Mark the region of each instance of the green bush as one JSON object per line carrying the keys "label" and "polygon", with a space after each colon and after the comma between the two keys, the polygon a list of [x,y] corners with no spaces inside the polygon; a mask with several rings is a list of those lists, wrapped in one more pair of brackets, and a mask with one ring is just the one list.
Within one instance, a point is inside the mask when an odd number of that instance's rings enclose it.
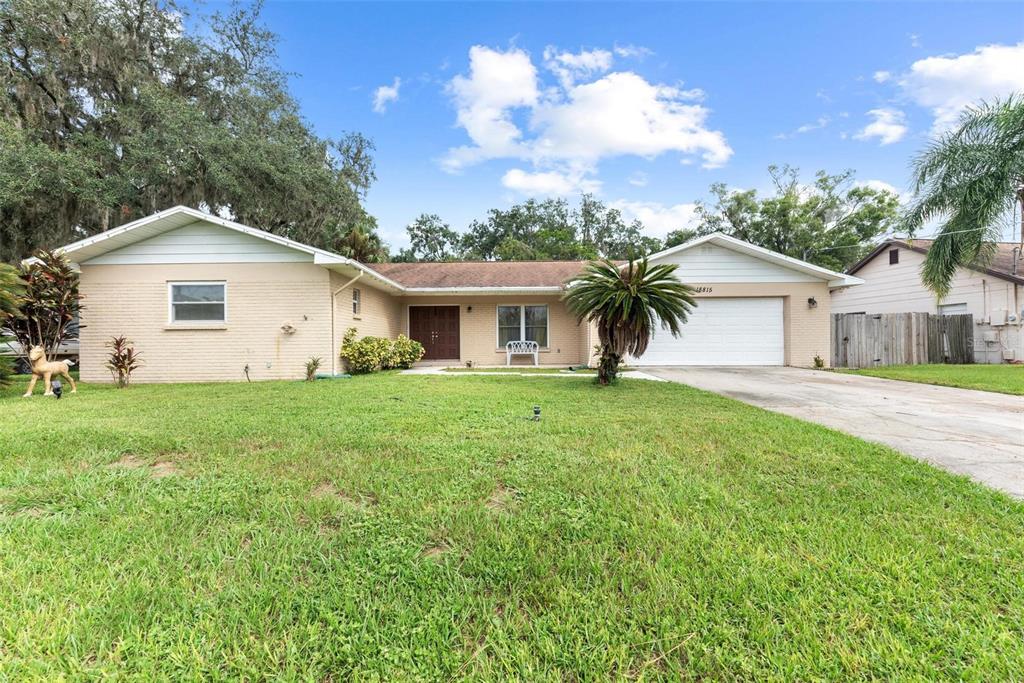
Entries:
{"label": "green bush", "polygon": [[339,356],[346,362],[349,372],[356,374],[370,373],[382,369],[409,368],[424,355],[424,348],[420,343],[401,335],[395,341],[385,338],[368,336],[357,340],[357,328],[350,328],[344,336]]}
{"label": "green bush", "polygon": [[388,357],[383,365],[386,368],[395,368],[408,369],[416,362],[420,360],[424,354],[425,350],[421,343],[400,334],[391,344],[391,348]]}

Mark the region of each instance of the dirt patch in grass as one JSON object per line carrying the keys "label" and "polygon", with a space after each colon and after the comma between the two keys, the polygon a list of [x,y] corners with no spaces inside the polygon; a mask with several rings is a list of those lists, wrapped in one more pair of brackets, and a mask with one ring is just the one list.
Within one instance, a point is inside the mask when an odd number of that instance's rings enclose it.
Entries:
{"label": "dirt patch in grass", "polygon": [[17,517],[40,518],[46,517],[52,514],[45,510],[44,508],[34,507],[27,507],[18,509],[13,511],[13,516]]}
{"label": "dirt patch in grass", "polygon": [[503,484],[500,482],[485,502],[485,506],[492,511],[501,512],[507,511],[513,508],[516,504],[520,495],[518,491]]}
{"label": "dirt patch in grass", "polygon": [[425,545],[421,552],[420,556],[425,559],[440,560],[448,553],[451,551],[451,546],[442,540]]}
{"label": "dirt patch in grass", "polygon": [[134,454],[130,453],[121,457],[118,461],[111,463],[108,467],[116,469],[147,469],[150,476],[155,479],[162,478],[180,473],[180,469],[173,461],[166,459],[162,459],[150,464],[145,460]]}
{"label": "dirt patch in grass", "polygon": [[361,493],[353,494],[340,489],[330,482],[323,482],[311,490],[311,496],[316,498],[337,500],[353,508],[365,510],[373,507],[378,504],[378,499],[376,495],[372,493]]}

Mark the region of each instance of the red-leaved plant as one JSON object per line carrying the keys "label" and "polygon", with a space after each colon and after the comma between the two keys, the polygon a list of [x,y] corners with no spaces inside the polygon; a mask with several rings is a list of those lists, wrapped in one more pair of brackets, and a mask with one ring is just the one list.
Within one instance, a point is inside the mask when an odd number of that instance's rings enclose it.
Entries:
{"label": "red-leaved plant", "polygon": [[132,373],[142,365],[140,354],[136,352],[131,342],[124,336],[115,336],[106,345],[111,349],[108,355],[107,366],[113,377],[118,388],[124,388],[129,385]]}

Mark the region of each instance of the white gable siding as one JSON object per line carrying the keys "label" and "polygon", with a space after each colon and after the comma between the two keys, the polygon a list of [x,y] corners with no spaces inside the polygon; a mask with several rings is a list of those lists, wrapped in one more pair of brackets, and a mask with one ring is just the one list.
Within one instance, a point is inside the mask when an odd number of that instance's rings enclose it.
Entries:
{"label": "white gable siding", "polygon": [[822,279],[716,245],[702,244],[692,248],[673,253],[657,259],[656,263],[673,263],[679,266],[676,276],[685,283],[704,283],[708,284],[723,283],[794,282],[821,282]]}
{"label": "white gable siding", "polygon": [[107,253],[84,262],[85,265],[127,265],[150,264],[303,262],[313,263],[313,255],[214,224],[199,221]]}

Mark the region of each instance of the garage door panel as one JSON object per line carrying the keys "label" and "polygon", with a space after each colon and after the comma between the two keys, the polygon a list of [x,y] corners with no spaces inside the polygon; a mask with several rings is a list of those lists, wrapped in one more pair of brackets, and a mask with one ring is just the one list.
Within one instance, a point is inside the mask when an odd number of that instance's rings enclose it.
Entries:
{"label": "garage door panel", "polygon": [[640,359],[629,359],[631,365],[784,365],[784,351],[783,303],[781,298],[701,298],[678,338],[667,331],[657,328],[646,353]]}

